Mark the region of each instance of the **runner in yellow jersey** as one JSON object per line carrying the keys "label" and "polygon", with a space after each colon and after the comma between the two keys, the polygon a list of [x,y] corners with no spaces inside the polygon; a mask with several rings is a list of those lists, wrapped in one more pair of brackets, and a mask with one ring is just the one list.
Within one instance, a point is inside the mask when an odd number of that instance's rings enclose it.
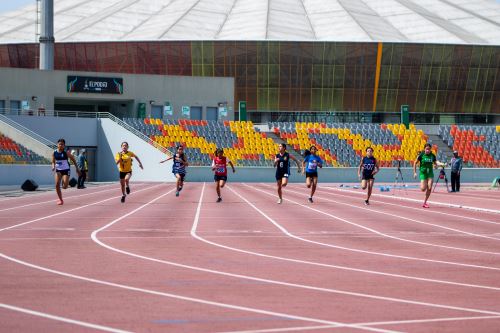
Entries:
{"label": "runner in yellow jersey", "polygon": [[119,168],[120,182],[121,186],[122,194],[121,202],[124,203],[126,195],[130,194],[130,190],[129,181],[132,175],[132,158],[134,158],[138,161],[140,169],[143,169],[143,167],[139,157],[132,152],[128,150],[129,146],[127,142],[122,142],[121,146],[122,150],[116,154],[115,159],[116,163]]}

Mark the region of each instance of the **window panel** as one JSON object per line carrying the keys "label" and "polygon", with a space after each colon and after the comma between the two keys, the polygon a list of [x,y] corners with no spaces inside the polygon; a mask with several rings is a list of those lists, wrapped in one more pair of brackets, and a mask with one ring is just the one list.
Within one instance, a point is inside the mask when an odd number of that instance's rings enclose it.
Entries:
{"label": "window panel", "polygon": [[312,86],[314,88],[320,88],[322,87],[323,75],[323,65],[313,65],[313,69]]}

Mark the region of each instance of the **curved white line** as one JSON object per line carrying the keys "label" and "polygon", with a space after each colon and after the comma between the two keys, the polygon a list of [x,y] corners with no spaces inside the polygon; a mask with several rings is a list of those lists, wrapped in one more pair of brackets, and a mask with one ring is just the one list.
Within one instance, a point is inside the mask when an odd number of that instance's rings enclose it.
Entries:
{"label": "curved white line", "polygon": [[[495,222],[473,217],[469,216],[457,215],[438,211],[432,210],[423,210],[423,209],[410,206],[402,206],[408,209],[415,210],[429,214],[437,214],[455,217],[462,219],[467,219],[481,222],[491,224],[500,225],[500,222]],[[350,193],[358,195],[366,195],[365,193],[343,189],[342,190],[327,186],[319,188],[317,189],[320,191],[324,189],[331,191],[335,191],[339,192]],[[392,203],[385,201],[380,201],[380,198],[379,201],[375,200],[370,200],[370,202],[377,202],[393,206],[397,206],[401,207],[400,205]],[[395,199],[397,198],[388,196],[376,194],[372,194],[372,197],[376,196],[382,198],[389,198]],[[354,198],[351,196],[340,194],[336,194],[346,198]]]}
{"label": "curved white line", "polygon": [[[312,290],[367,298],[387,301],[400,302],[415,305],[425,306],[472,312],[476,313],[500,315],[500,313],[475,309],[450,306],[400,299],[345,291],[291,283],[254,277],[245,275],[236,274],[213,270],[181,264],[159,259],[144,256],[118,249],[104,243],[97,238],[97,233],[109,227],[134,212],[113,221],[92,233],[92,239],[100,245],[110,250],[133,257],[145,260],[204,272],[244,279],[267,283]],[[205,184],[204,184],[191,231],[191,235],[195,238],[208,243],[224,248],[265,257],[281,259],[280,257],[276,257],[264,255],[257,253],[232,248],[213,243],[200,238],[196,233],[197,228],[201,211],[201,207]],[[309,263],[298,260],[289,259],[289,261],[304,263]],[[317,264],[320,266],[330,266],[328,265]],[[500,288],[495,288],[495,290],[500,290]]]}
{"label": "curved white line", "polygon": [[[234,305],[178,295],[125,285],[87,277],[81,276],[47,268],[30,263],[8,256],[4,253],[0,253],[0,257],[18,264],[43,271],[62,276],[75,279],[94,283],[123,289],[171,298],[219,307],[256,313],[310,322],[322,323],[339,327],[354,327],[351,325],[318,319],[292,315],[276,312],[241,306]],[[173,191],[173,188],[172,190],[163,195],[158,197],[116,220],[106,226],[107,227],[132,214]],[[359,327],[359,329],[384,333],[397,333],[397,331],[380,329],[367,327]],[[95,233],[104,228],[103,227],[93,232],[93,240],[95,237]]]}
{"label": "curved white line", "polygon": [[[371,232],[375,234],[400,241],[422,245],[435,247],[461,251],[485,254],[494,255],[500,255],[500,253],[463,248],[441,245],[417,241],[404,239],[399,237],[389,235],[371,228],[349,221],[326,212],[311,207],[297,202],[292,200],[288,199],[289,202],[296,204],[303,207],[349,224]],[[316,196],[317,198],[321,198],[323,200],[348,206],[353,207],[357,209],[363,209],[371,211],[376,213],[393,216],[401,219],[405,219],[417,223],[427,224],[427,223],[419,221],[405,217],[361,207],[344,203],[337,201]],[[260,192],[264,193],[268,195],[275,196],[275,195],[259,189],[251,187],[245,184],[244,185],[253,189]],[[298,194],[302,194],[302,193],[291,190],[287,191]],[[460,232],[459,230],[452,229],[455,231]],[[484,236],[488,238],[490,237]]]}
{"label": "curved white line", "polygon": [[[484,266],[468,264],[453,262],[429,259],[414,257],[403,256],[378,252],[357,249],[339,246],[334,245],[310,240],[300,237],[290,233],[283,227],[270,218],[264,213],[257,208],[249,202],[245,201],[253,207],[272,222],[279,229],[284,233],[290,237],[303,241],[323,246],[335,248],[349,251],[362,253],[396,258],[428,262],[444,264],[460,266],[465,267],[477,268],[491,270],[500,271],[500,268],[488,266]],[[319,211],[319,212],[330,215],[332,217],[340,220],[347,223],[352,223],[339,217],[334,216],[330,214]],[[300,205],[302,205],[288,199],[287,201]],[[264,193],[273,196],[275,195],[263,191]],[[307,206],[303,206],[314,210],[316,210]]]}
{"label": "curved white line", "polygon": [[[169,262],[157,259],[139,255],[118,249],[108,245],[99,240],[97,234],[129,216],[144,208],[174,191],[176,189],[173,189],[130,212],[118,218],[98,229],[93,231],[91,235],[92,240],[101,246],[112,251],[116,252],[144,260],[170,264]],[[226,303],[222,303],[207,301],[196,299],[200,303],[222,306],[228,308],[242,310],[279,316],[291,319],[296,319],[317,322],[326,322],[323,320],[297,316],[257,309],[232,305]],[[199,217],[199,216],[205,184],[204,182],[195,218],[196,221]],[[354,327],[348,324],[334,322],[329,322],[336,327]],[[191,266],[176,264],[175,266],[193,269]],[[213,273],[217,272],[205,269],[197,269]],[[220,275],[229,275],[229,273],[218,272]],[[367,327],[355,327],[361,329],[367,329]],[[245,278],[243,275],[237,277]],[[182,296],[183,300],[186,297]],[[371,327],[369,330],[373,330]]]}
{"label": "curved white line", "polygon": [[117,333],[131,333],[133,332],[113,328],[96,324],[81,321],[59,316],[53,315],[46,313],[28,309],[6,304],[0,302],[0,308],[2,308],[31,315],[44,318],[76,325],[98,330],[103,331]]}

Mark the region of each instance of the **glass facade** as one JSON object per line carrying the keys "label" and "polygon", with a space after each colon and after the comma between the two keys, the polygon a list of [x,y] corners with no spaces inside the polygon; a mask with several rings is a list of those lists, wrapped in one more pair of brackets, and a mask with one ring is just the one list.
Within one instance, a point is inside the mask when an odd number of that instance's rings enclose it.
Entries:
{"label": "glass facade", "polygon": [[[235,77],[235,110],[239,100],[245,100],[249,111],[306,111],[337,112],[341,111],[386,112],[398,112],[401,104],[409,104],[411,112],[428,113],[500,114],[500,47],[432,44],[405,44],[385,43],[379,48],[377,43],[320,42],[226,41],[197,41],[175,42],[156,42],[59,43],[55,48],[55,68],[59,70],[171,75]],[[38,44],[17,44],[13,45],[0,45],[0,67],[36,68],[38,61]]]}

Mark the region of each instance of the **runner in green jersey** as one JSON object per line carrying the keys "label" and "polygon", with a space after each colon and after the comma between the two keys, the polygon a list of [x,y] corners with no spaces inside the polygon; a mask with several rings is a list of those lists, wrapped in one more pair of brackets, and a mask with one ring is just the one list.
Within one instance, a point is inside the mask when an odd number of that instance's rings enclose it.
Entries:
{"label": "runner in green jersey", "polygon": [[434,174],[433,169],[442,163],[438,162],[436,156],[432,153],[431,148],[432,148],[431,144],[427,143],[424,147],[424,152],[419,154],[419,155],[415,161],[413,169],[414,173],[414,178],[418,177],[417,176],[416,169],[419,163],[419,176],[421,183],[421,190],[426,192],[424,201],[423,206],[425,208],[429,208],[427,202],[432,190],[433,180]]}

